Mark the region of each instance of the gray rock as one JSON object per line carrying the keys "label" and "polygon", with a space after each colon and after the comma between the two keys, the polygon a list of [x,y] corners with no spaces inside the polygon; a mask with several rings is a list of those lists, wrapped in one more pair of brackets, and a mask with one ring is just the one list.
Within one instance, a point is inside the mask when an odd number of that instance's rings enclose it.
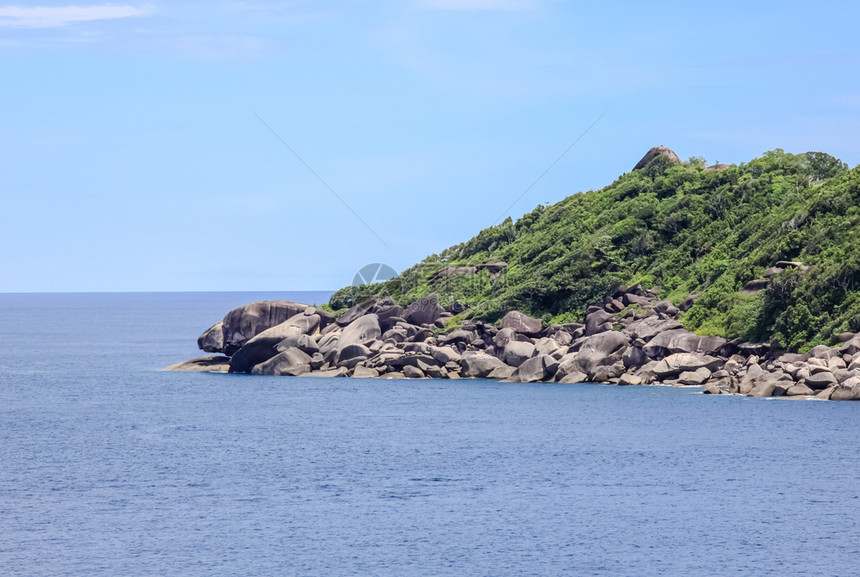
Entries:
{"label": "gray rock", "polygon": [[285,321],[298,314],[302,314],[308,305],[287,301],[258,301],[232,310],[223,318],[223,341],[225,354],[231,355],[249,340],[258,334]]}
{"label": "gray rock", "polygon": [[369,348],[360,344],[352,344],[339,348],[335,360],[335,364],[339,366],[343,366],[347,365],[349,361],[357,358],[366,359],[372,354]]}
{"label": "gray rock", "polygon": [[597,310],[586,315],[585,336],[589,336],[611,330],[614,322],[614,316],[603,310]]}
{"label": "gray rock", "polygon": [[295,334],[287,337],[276,344],[274,349],[278,352],[282,352],[289,348],[297,348],[312,356],[320,351],[319,346],[314,339],[306,334]]}
{"label": "gray rock", "polygon": [[682,162],[675,152],[668,148],[663,146],[657,146],[651,148],[640,160],[634,167],[633,170],[638,170],[644,168],[653,161],[656,157],[664,157],[674,164],[679,164]]}
{"label": "gray rock", "polygon": [[646,354],[653,359],[675,353],[699,353],[709,355],[717,354],[727,341],[721,337],[700,336],[684,329],[675,329],[658,334],[652,338],[643,348]]}
{"label": "gray rock", "polygon": [[542,326],[542,321],[528,316],[518,311],[509,311],[503,318],[500,326],[502,329],[511,328],[514,332],[532,336],[536,336],[541,332]]}
{"label": "gray rock", "polygon": [[513,381],[526,383],[543,381],[553,377],[555,373],[552,369],[558,367],[558,363],[548,355],[540,355],[542,356],[533,357],[522,363],[516,370],[510,378]]}
{"label": "gray rock", "polygon": [[814,391],[806,385],[801,383],[797,383],[790,387],[786,390],[786,395],[793,396],[801,395],[808,396],[813,395]]}
{"label": "gray rock", "polygon": [[602,365],[595,368],[591,376],[591,381],[599,383],[607,383],[612,381],[612,379],[616,379],[624,374],[625,368],[622,362],[618,361],[610,365]]}
{"label": "gray rock", "polygon": [[653,369],[654,376],[661,380],[677,376],[686,371],[694,371],[703,367],[709,370],[717,370],[722,364],[722,360],[711,356],[694,353],[675,353],[659,361]]}
{"label": "gray rock", "polygon": [[682,328],[682,326],[678,321],[670,319],[664,319],[657,316],[649,316],[645,318],[638,320],[630,324],[626,329],[635,338],[639,338],[647,341],[662,333]]}
{"label": "gray rock", "polygon": [[685,371],[679,374],[678,380],[681,384],[688,385],[702,385],[707,382],[711,375],[711,371],[705,367],[701,367],[694,371]]}
{"label": "gray rock", "polygon": [[820,391],[815,394],[815,399],[822,400],[830,400],[832,393],[836,390],[837,386],[832,386]]}
{"label": "gray rock", "polygon": [[611,365],[620,360],[629,343],[628,338],[622,333],[615,331],[608,331],[587,337],[580,347],[577,356],[578,363],[584,372],[592,376],[597,367]]}
{"label": "gray rock", "polygon": [[635,346],[628,346],[622,354],[622,361],[625,367],[629,369],[639,367],[645,364],[650,360],[642,349],[642,348]]}
{"label": "gray rock", "polygon": [[409,365],[405,365],[402,370],[404,377],[414,379],[421,378],[426,377],[423,371],[417,367]]}
{"label": "gray rock", "polygon": [[342,377],[346,377],[348,373],[347,369],[343,368],[336,368],[327,370],[315,371],[303,375],[301,376],[316,377],[331,378]]}
{"label": "gray rock", "polygon": [[223,356],[207,356],[174,364],[169,366],[164,369],[166,371],[182,371],[203,372],[224,373],[228,372],[230,358]]}
{"label": "gray rock", "polygon": [[516,371],[515,367],[504,365],[494,369],[488,374],[487,378],[493,379],[497,379],[501,380],[510,379]]}
{"label": "gray rock", "polygon": [[577,371],[572,371],[559,378],[557,382],[562,383],[568,384],[573,383],[584,383],[588,381],[588,377],[585,373]]}
{"label": "gray rock", "polygon": [[458,352],[451,347],[447,346],[443,346],[441,347],[430,347],[429,352],[431,356],[439,362],[443,364],[450,362],[455,362],[459,364],[461,356]]}
{"label": "gray rock", "polygon": [[198,338],[198,348],[206,352],[223,352],[224,347],[223,332],[223,321],[220,321],[208,329]]}
{"label": "gray rock", "polygon": [[366,345],[382,336],[381,330],[378,323],[378,317],[374,314],[366,314],[351,323],[343,329],[338,341],[338,348],[341,349],[347,346],[357,344],[362,345]]}
{"label": "gray rock", "polygon": [[535,355],[536,346],[528,342],[510,341],[505,348],[504,361],[508,365],[514,367],[519,367],[527,360],[531,358]]}
{"label": "gray rock", "polygon": [[618,384],[622,386],[634,386],[643,384],[643,380],[640,376],[634,375],[627,373],[623,373],[620,377]]}
{"label": "gray rock", "polygon": [[256,365],[252,368],[251,373],[257,375],[290,376],[298,376],[310,372],[310,365],[311,357],[297,349],[288,349],[261,363]]}
{"label": "gray rock", "polygon": [[467,352],[462,354],[460,363],[463,377],[478,378],[486,378],[495,368],[507,366],[503,362],[494,356],[481,352]]}
{"label": "gray rock", "polygon": [[664,314],[670,317],[677,317],[681,313],[680,309],[674,306],[671,301],[665,300],[657,303],[652,309],[655,312]]}
{"label": "gray rock", "polygon": [[822,390],[834,385],[838,384],[836,377],[828,371],[824,371],[811,375],[805,379],[805,384],[813,390]]}
{"label": "gray rock", "polygon": [[438,295],[432,294],[419,299],[410,304],[405,313],[405,317],[408,322],[418,325],[429,324],[433,324],[441,315],[443,311],[438,304]]}

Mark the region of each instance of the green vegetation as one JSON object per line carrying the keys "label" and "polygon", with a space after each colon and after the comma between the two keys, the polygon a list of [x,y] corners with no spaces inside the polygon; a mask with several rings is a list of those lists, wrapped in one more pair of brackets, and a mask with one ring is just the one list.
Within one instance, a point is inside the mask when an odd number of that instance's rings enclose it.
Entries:
{"label": "green vegetation", "polygon": [[[787,154],[778,149],[744,164],[718,172],[708,172],[699,157],[675,166],[662,156],[641,170],[627,173],[602,190],[575,194],[552,206],[539,206],[515,222],[509,219],[460,244],[431,256],[388,282],[338,290],[329,303],[339,310],[369,297],[387,294],[404,304],[431,293],[439,293],[442,306],[463,305],[468,316],[494,320],[509,309],[518,309],[551,322],[580,321],[586,307],[621,284],[640,284],[677,303],[691,293],[702,295],[681,320],[692,331],[754,341],[766,339],[795,351],[831,341],[841,331],[860,332],[860,242],[860,167],[849,170],[844,163],[824,153]],[[772,277],[766,290],[746,295],[741,288],[779,260],[800,261],[811,267],[806,271],[789,268]],[[475,266],[500,260],[510,265],[499,274],[480,269],[476,274],[429,279],[443,266]]]}

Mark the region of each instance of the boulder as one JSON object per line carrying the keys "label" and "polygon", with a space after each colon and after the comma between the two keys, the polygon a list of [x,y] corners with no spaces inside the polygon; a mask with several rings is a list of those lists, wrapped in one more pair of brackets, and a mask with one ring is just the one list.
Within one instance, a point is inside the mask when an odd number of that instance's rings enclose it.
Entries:
{"label": "boulder", "polygon": [[609,313],[601,309],[600,309],[586,315],[585,332],[585,336],[589,336],[611,330],[614,322],[614,317]]}
{"label": "boulder", "polygon": [[622,361],[625,367],[629,369],[639,367],[647,363],[649,359],[643,350],[637,346],[628,346],[622,355]]}
{"label": "boulder", "polygon": [[701,367],[694,371],[687,371],[681,372],[678,378],[679,383],[686,385],[695,385],[700,386],[707,382],[711,375],[711,371],[705,367]]}
{"label": "boulder", "polygon": [[497,379],[501,380],[510,379],[517,369],[515,367],[504,365],[494,369],[488,374],[487,378],[493,379]]}
{"label": "boulder", "polygon": [[169,366],[164,369],[166,371],[182,371],[205,372],[224,373],[228,372],[230,358],[223,356],[208,356],[174,364]]}
{"label": "boulder", "polygon": [[635,338],[639,338],[647,341],[660,334],[677,329],[681,329],[682,325],[678,321],[671,319],[664,319],[657,316],[649,316],[643,319],[635,321],[626,327],[625,331],[630,333]]}
{"label": "boulder", "polygon": [[624,374],[625,368],[622,362],[618,361],[609,365],[602,365],[595,368],[591,376],[591,381],[599,383],[606,383],[611,382]]}
{"label": "boulder", "polygon": [[245,373],[250,372],[253,367],[270,359],[279,353],[274,348],[282,339],[278,338],[265,338],[248,342],[233,354],[230,361],[230,367],[229,372],[234,373]]}
{"label": "boulder", "polygon": [[717,354],[727,343],[726,339],[713,336],[700,336],[684,329],[674,329],[658,334],[643,347],[646,354],[653,359],[675,353],[699,353],[707,355]]}
{"label": "boulder", "polygon": [[307,305],[288,301],[258,301],[232,310],[223,318],[223,341],[225,354],[231,355],[249,340],[258,334],[285,321],[294,316],[302,313],[307,309]]}
{"label": "boulder", "polygon": [[838,384],[838,381],[834,375],[830,372],[825,370],[809,376],[805,379],[805,384],[813,390],[822,390]]}
{"label": "boulder", "polygon": [[467,352],[462,355],[460,363],[463,377],[478,378],[486,378],[495,368],[507,366],[503,362],[494,356],[481,352]]}
{"label": "boulder", "polygon": [[680,309],[674,306],[671,301],[665,300],[659,302],[653,306],[652,310],[657,313],[665,315],[671,317],[676,317],[681,313]]}
{"label": "boulder", "polygon": [[223,352],[224,347],[223,332],[223,321],[220,321],[208,329],[198,338],[198,348],[206,352]]}
{"label": "boulder", "polygon": [[532,336],[536,336],[541,332],[542,326],[542,320],[530,317],[518,311],[509,311],[503,318],[500,325],[502,329],[509,328],[515,332]]}
{"label": "boulder", "polygon": [[445,364],[449,362],[455,362],[459,364],[461,356],[457,351],[450,347],[446,346],[442,346],[440,347],[430,347],[429,353],[434,359],[440,363]]}
{"label": "boulder", "polygon": [[[547,354],[555,357],[557,352],[561,350],[562,348],[553,338],[545,337],[538,340],[534,343],[536,354]],[[560,358],[561,354],[557,356]]]}
{"label": "boulder", "polygon": [[438,304],[438,295],[432,294],[418,299],[409,305],[405,312],[404,316],[407,321],[416,325],[433,324],[441,315],[443,311]]}
{"label": "boulder", "polygon": [[341,377],[346,377],[348,373],[347,369],[343,368],[334,368],[336,369],[322,370],[316,370],[310,373],[306,373],[301,376],[316,377],[330,378]]}
{"label": "boulder", "polygon": [[860,378],[855,380],[853,379],[836,387],[832,392],[829,398],[830,400],[839,401],[860,401]]}
{"label": "boulder", "polygon": [[634,167],[633,170],[638,170],[644,168],[653,161],[656,157],[664,157],[674,164],[679,164],[682,162],[675,152],[668,148],[663,146],[657,146],[651,148],[640,160]]}
{"label": "boulder", "polygon": [[505,348],[504,357],[504,362],[508,365],[514,367],[518,367],[526,361],[534,356],[536,348],[531,342],[510,341]]}
{"label": "boulder", "polygon": [[627,373],[625,373],[620,376],[619,380],[618,385],[625,386],[632,386],[639,385],[643,384],[643,380],[640,376],[634,375]]}
{"label": "boulder", "polygon": [[378,300],[372,299],[356,305],[352,307],[343,313],[336,317],[336,323],[341,326],[346,326],[363,316],[369,313],[374,306],[378,304]]}
{"label": "boulder", "polygon": [[[583,383],[588,381],[588,377],[585,373],[578,371],[569,372],[557,379],[557,382],[562,383],[568,384],[573,383]],[[558,372],[557,375],[558,378]]]}
{"label": "boulder", "polygon": [[700,368],[705,368],[711,371],[716,370],[721,366],[723,361],[721,359],[696,353],[676,353],[670,355],[658,362],[652,370],[654,375],[658,378],[662,380],[676,376],[687,371],[695,371]]}
{"label": "boulder", "polygon": [[374,314],[367,314],[354,321],[344,328],[338,340],[338,349],[353,345],[366,345],[382,336],[378,321],[378,317]]}
{"label": "boulder", "polygon": [[629,339],[619,331],[608,331],[587,337],[581,345],[577,353],[577,362],[584,372],[592,376],[597,367],[603,365],[610,365],[621,360],[623,353],[629,345]]}
{"label": "boulder", "polygon": [[814,394],[814,391],[806,385],[801,383],[797,383],[792,386],[786,391],[786,395],[791,396],[803,395],[804,396],[809,396]]}
{"label": "boulder", "polygon": [[522,363],[509,379],[513,381],[526,383],[543,381],[553,377],[558,366],[558,362],[548,355],[542,355],[528,359]]}
{"label": "boulder", "polygon": [[417,367],[409,365],[405,365],[402,370],[404,377],[416,379],[426,377],[423,371]]}
{"label": "boulder", "polygon": [[[347,366],[350,368],[362,360],[366,359],[372,354],[369,348],[361,344],[352,344],[339,348],[335,360],[335,364],[339,366]],[[351,363],[350,361],[355,361]]]}
{"label": "boulder", "polygon": [[257,375],[292,376],[298,376],[310,372],[310,367],[311,357],[299,350],[300,349],[289,349],[276,355],[268,360],[256,365],[252,368],[251,373]]}
{"label": "boulder", "polygon": [[278,352],[282,352],[289,348],[298,348],[307,354],[312,356],[320,350],[316,341],[311,337],[306,334],[295,334],[287,337],[276,344],[274,349]]}

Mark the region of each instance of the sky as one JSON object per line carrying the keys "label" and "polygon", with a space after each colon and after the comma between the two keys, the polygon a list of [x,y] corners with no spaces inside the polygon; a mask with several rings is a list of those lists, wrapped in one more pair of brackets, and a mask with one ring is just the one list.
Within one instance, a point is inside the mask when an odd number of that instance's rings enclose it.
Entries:
{"label": "sky", "polygon": [[855,32],[860,10],[857,2],[726,1],[721,3],[518,0],[171,1],[91,3],[86,0],[0,2],[0,292],[333,290],[349,284],[364,264],[384,263],[399,271],[508,217],[518,218],[539,204],[610,184],[654,145],[670,146],[682,159],[701,155],[710,163],[742,163],[778,147],[790,152],[825,151],[855,167],[860,161],[860,43]]}

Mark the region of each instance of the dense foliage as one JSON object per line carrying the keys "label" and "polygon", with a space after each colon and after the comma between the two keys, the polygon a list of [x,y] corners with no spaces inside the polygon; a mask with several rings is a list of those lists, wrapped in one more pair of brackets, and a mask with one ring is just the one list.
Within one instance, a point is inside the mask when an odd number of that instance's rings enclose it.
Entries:
{"label": "dense foliage", "polygon": [[[744,164],[721,171],[707,171],[699,158],[677,165],[660,156],[646,167],[623,175],[607,188],[573,195],[552,206],[540,206],[515,222],[510,219],[425,260],[388,282],[342,289],[332,297],[331,306],[338,310],[371,296],[388,294],[404,304],[435,291],[445,306],[462,305],[466,315],[495,319],[509,309],[518,309],[554,322],[580,320],[587,306],[621,284],[641,283],[676,303],[692,293],[701,295],[682,320],[690,330],[752,341],[767,339],[784,347],[798,350],[830,341],[841,331],[860,331],[860,243],[854,242],[860,229],[860,167],[849,170],[845,164],[826,154],[815,152],[793,155],[778,149]],[[802,261],[809,270],[787,269],[771,278],[765,291],[746,293],[741,288],[779,260]],[[474,274],[430,278],[443,266],[474,266],[497,261],[509,263],[501,274],[483,269]]]}

